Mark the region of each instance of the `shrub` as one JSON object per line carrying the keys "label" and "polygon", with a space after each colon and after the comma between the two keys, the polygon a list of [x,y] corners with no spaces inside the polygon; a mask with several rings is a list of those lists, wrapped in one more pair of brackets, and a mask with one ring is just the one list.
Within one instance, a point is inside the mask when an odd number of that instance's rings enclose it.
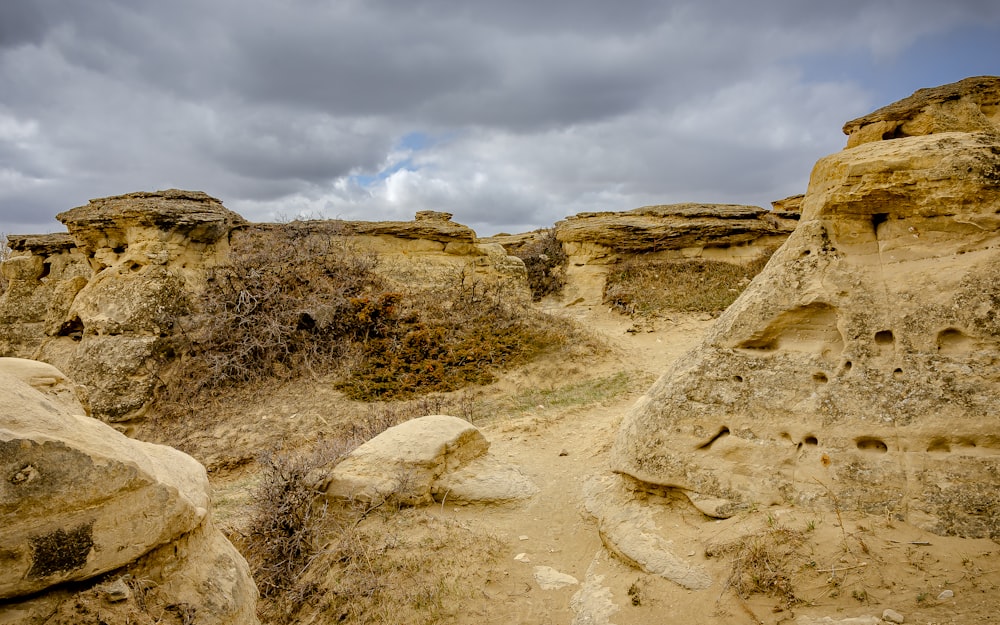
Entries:
{"label": "shrub", "polygon": [[529,309],[507,303],[491,296],[474,296],[467,290],[448,302],[436,297],[419,298],[419,312],[398,316],[397,324],[382,335],[366,341],[361,348],[361,354],[352,370],[336,386],[353,399],[364,401],[406,399],[426,393],[454,391],[470,384],[486,384],[493,381],[497,370],[523,363],[545,350],[564,344],[572,331],[567,324]]}
{"label": "shrub", "polygon": [[514,255],[518,256],[525,264],[533,300],[537,301],[548,295],[559,293],[565,285],[565,272],[568,259],[560,241],[556,237],[554,229],[549,229],[537,240],[515,251]]}
{"label": "shrub", "polygon": [[771,255],[767,254],[746,264],[694,259],[649,260],[638,257],[621,262],[608,274],[604,291],[604,302],[621,312],[630,315],[648,316],[668,311],[717,313],[728,307],[763,268]]}
{"label": "shrub", "polygon": [[263,392],[269,383],[315,373],[335,377],[335,386],[355,400],[405,399],[428,393],[449,391],[492,381],[497,370],[525,362],[545,349],[563,344],[570,332],[567,324],[509,300],[501,285],[467,284],[465,278],[432,293],[392,291],[378,273],[375,256],[354,252],[338,237],[290,229],[256,232],[234,241],[229,262],[212,270],[194,313],[176,320],[172,348],[165,350],[160,372],[164,385],[158,397],[160,413],[184,414],[220,395],[221,389]]}
{"label": "shrub", "polygon": [[313,485],[313,472],[321,468],[328,470],[334,466],[357,445],[341,440],[337,445],[323,445],[311,454],[283,454],[273,451],[262,454],[257,460],[261,468],[260,481],[251,496],[250,518],[247,529],[237,540],[251,567],[253,577],[262,596],[269,599],[289,602],[292,606],[306,599],[314,589],[299,583],[314,554],[319,550],[327,514],[327,509]]}

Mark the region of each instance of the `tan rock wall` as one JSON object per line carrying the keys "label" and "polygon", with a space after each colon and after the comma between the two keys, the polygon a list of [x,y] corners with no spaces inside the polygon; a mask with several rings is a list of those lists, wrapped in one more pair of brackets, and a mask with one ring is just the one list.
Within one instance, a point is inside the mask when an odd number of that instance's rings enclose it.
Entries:
{"label": "tan rock wall", "polygon": [[1000,278],[1000,136],[989,131],[939,133],[863,143],[820,160],[814,168],[798,228],[742,296],[725,312],[703,343],[666,373],[627,414],[613,449],[613,468],[644,482],[680,488],[690,493],[696,506],[703,497],[718,498],[709,513],[726,516],[743,507],[780,503],[840,507],[902,518],[937,533],[977,537],[1000,535]]}

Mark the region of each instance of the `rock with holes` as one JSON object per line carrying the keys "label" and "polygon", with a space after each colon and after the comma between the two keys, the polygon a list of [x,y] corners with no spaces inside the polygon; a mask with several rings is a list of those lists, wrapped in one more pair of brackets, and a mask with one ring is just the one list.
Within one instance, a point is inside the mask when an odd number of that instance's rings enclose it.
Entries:
{"label": "rock with holes", "polygon": [[[1000,536],[1000,186],[1000,132],[976,126],[976,132],[943,132],[865,143],[821,159],[814,168],[797,229],[738,300],[723,315],[700,346],[675,364],[627,414],[613,449],[613,468],[644,482],[684,489],[706,513],[724,517],[749,505],[788,502],[896,515],[930,531],[971,537]],[[983,118],[996,120],[995,109],[984,106]]]}
{"label": "rock with holes", "polygon": [[[55,368],[42,362],[0,357],[0,605],[0,623],[37,622],[18,614],[31,614],[36,600],[47,606],[70,600],[64,591],[40,598],[38,593],[73,582],[81,592],[107,572],[118,570],[155,583],[164,602],[186,601],[199,610],[199,623],[253,623],[256,595],[245,561],[209,521],[209,489],[205,469],[194,459],[172,448],[132,440],[96,419],[86,416],[75,385]],[[19,598],[30,596],[23,606]],[[190,556],[183,551],[190,544]]]}
{"label": "rock with holes", "polygon": [[430,415],[407,421],[388,429],[359,447],[337,465],[320,487],[333,499],[378,503],[389,499],[409,506],[440,501],[474,503],[498,503],[528,498],[537,492],[537,488],[515,467],[501,463],[487,454],[489,443],[477,428],[463,419],[446,415]]}

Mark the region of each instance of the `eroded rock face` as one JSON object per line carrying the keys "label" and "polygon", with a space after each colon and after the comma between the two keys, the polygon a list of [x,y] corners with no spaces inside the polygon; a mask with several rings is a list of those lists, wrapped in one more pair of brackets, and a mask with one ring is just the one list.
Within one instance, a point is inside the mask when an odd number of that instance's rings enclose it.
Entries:
{"label": "eroded rock face", "polygon": [[932,134],[865,143],[819,160],[813,172],[798,228],[696,350],[678,361],[629,412],[614,444],[613,468],[643,482],[685,489],[707,513],[724,517],[747,505],[791,502],[896,515],[933,532],[973,537],[1000,536],[1000,219],[1000,136],[993,132],[936,132]]}
{"label": "eroded rock face", "polygon": [[[755,244],[759,247],[780,244],[794,228],[794,220],[778,219],[767,210],[754,206],[687,203],[683,204],[649,206],[622,212],[581,213],[555,224],[556,236],[574,262],[611,262],[631,255],[673,251],[689,256],[711,256],[714,249],[719,257],[740,256],[739,249]],[[751,256],[756,252],[743,249],[741,254]]]}
{"label": "eroded rock face", "polygon": [[961,81],[937,87],[919,90],[909,97],[845,124],[843,130],[848,136],[848,148],[869,142],[948,132],[991,132],[1000,130],[1000,77],[982,76],[967,78]]}
{"label": "eroded rock face", "polygon": [[[84,415],[73,385],[62,373],[47,364],[19,359],[0,358],[0,601],[10,608],[0,607],[0,622],[17,622],[18,609],[13,600],[68,582],[85,582],[110,571],[132,567],[145,558],[146,565],[134,569],[165,587],[176,587],[178,596],[200,607],[209,621],[217,623],[254,622],[255,592],[245,561],[209,522],[209,486],[204,468],[190,457],[171,448],[132,440],[97,420]],[[196,570],[179,550],[193,540],[201,546],[195,550],[198,557],[212,553],[215,564]],[[210,596],[207,576],[218,577],[219,597]]]}
{"label": "eroded rock face", "polygon": [[274,224],[250,224],[205,193],[173,189],[100,198],[58,215],[70,233],[58,235],[15,235],[8,237],[12,255],[1,267],[9,286],[0,297],[0,355],[42,360],[58,367],[87,388],[93,414],[109,422],[127,422],[144,416],[158,381],[155,371],[171,357],[176,321],[194,310],[212,269],[226,263],[241,249],[280,249],[292,239],[316,238],[334,241],[343,248],[379,256],[378,270],[405,289],[487,283],[511,299],[529,301],[526,271],[520,259],[508,256],[499,246],[479,243],[472,229],[452,221],[450,214],[422,210],[413,222],[348,222],[331,220]]}

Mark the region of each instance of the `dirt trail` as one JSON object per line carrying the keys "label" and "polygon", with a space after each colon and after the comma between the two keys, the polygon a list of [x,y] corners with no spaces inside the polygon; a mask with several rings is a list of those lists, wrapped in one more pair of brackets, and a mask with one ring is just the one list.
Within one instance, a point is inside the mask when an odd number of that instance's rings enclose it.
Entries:
{"label": "dirt trail", "polygon": [[[629,586],[643,587],[645,576],[606,554],[595,520],[583,509],[584,482],[591,476],[608,472],[608,453],[621,417],[642,391],[638,391],[604,402],[560,410],[540,405],[528,415],[514,419],[500,418],[481,427],[497,457],[518,466],[541,490],[529,503],[507,507],[454,507],[441,511],[480,529],[501,533],[509,544],[507,576],[491,590],[490,623],[604,623],[611,622],[620,624],[649,623],[655,612],[633,609],[630,614],[621,613],[619,605],[633,600],[628,594]],[[639,328],[631,321],[598,305],[578,305],[549,311],[573,317],[604,337],[614,348],[618,356],[602,363],[593,363],[591,374],[625,371],[631,376],[651,379],[663,372],[670,363],[695,345],[713,321],[706,315],[681,315]],[[579,583],[544,591],[535,575],[537,567],[548,567],[574,578]],[[543,385],[551,382],[540,378],[532,382]]]}
{"label": "dirt trail", "polygon": [[[988,540],[967,541],[931,535],[894,520],[792,509],[769,509],[721,522],[705,518],[684,501],[658,500],[648,508],[649,527],[679,560],[707,570],[713,581],[708,589],[690,590],[624,563],[605,548],[596,520],[584,510],[584,484],[594,476],[609,476],[608,455],[620,419],[649,383],[607,401],[585,404],[562,410],[541,405],[521,418],[499,416],[481,428],[492,444],[491,453],[520,467],[541,490],[530,502],[513,506],[439,506],[435,513],[501,537],[507,546],[502,576],[483,589],[483,603],[458,622],[588,625],[636,625],[654,623],[763,624],[828,622],[817,619],[876,618],[888,607],[908,615],[907,621],[927,624],[994,622],[1000,606],[1000,571],[997,544]],[[630,321],[597,305],[577,305],[551,311],[572,316],[606,338],[617,349],[615,357],[592,364],[591,374],[625,371],[632,377],[651,380],[698,343],[714,321],[705,315],[677,315],[637,329]],[[788,571],[778,570],[770,594],[759,593],[742,600],[732,588],[731,569],[734,556],[707,558],[705,545],[728,536],[779,536],[777,550],[786,549]],[[547,570],[545,566],[578,582],[545,590]],[[804,542],[793,549],[780,544],[787,537],[800,537]],[[518,383],[544,385],[553,383],[544,375]],[[962,596],[961,601],[938,597],[945,589]],[[747,555],[748,576],[755,577],[754,564]],[[791,602],[781,595],[786,586],[795,597]],[[778,568],[780,563],[764,561],[764,567]]]}
{"label": "dirt trail", "polygon": [[[683,500],[648,495],[651,505],[636,503],[648,539],[670,551],[670,556],[705,571],[712,579],[710,587],[694,591],[625,563],[605,548],[597,521],[585,509],[585,485],[595,476],[609,480],[609,451],[622,415],[669,365],[697,344],[714,322],[706,315],[675,315],[640,325],[601,306],[594,290],[577,284],[564,300],[544,306],[552,313],[571,317],[607,340],[612,349],[583,361],[547,360],[509,373],[474,399],[484,406],[500,406],[476,424],[491,443],[490,454],[516,466],[538,486],[538,494],[525,503],[493,506],[438,504],[401,518],[391,530],[413,545],[428,528],[419,515],[435,516],[467,543],[442,541],[431,556],[439,566],[433,575],[454,574],[452,590],[460,603],[447,609],[446,622],[540,625],[636,625],[654,623],[820,625],[821,618],[878,617],[888,607],[905,614],[907,624],[995,623],[1000,612],[1000,550],[994,541],[957,539],[930,535],[896,520],[799,509],[765,509],[723,521],[705,518]],[[321,434],[329,418],[345,405],[329,388],[292,386],[208,430],[189,444],[207,458],[212,456],[219,440],[239,441],[238,447],[267,449],[276,431],[286,438],[307,441]],[[223,526],[239,526],[254,479],[252,469],[214,476],[216,516]],[[768,561],[767,553],[706,555],[706,544],[748,536],[760,547],[772,536],[785,557]],[[502,545],[496,561],[481,562],[462,552],[471,537]],[[735,563],[761,588],[739,594],[733,590]],[[507,400],[539,396],[537,405],[513,409]],[[469,568],[478,571],[473,588],[457,588]],[[397,614],[372,617],[367,622],[410,622]],[[321,617],[304,616],[303,622],[324,622]]]}

